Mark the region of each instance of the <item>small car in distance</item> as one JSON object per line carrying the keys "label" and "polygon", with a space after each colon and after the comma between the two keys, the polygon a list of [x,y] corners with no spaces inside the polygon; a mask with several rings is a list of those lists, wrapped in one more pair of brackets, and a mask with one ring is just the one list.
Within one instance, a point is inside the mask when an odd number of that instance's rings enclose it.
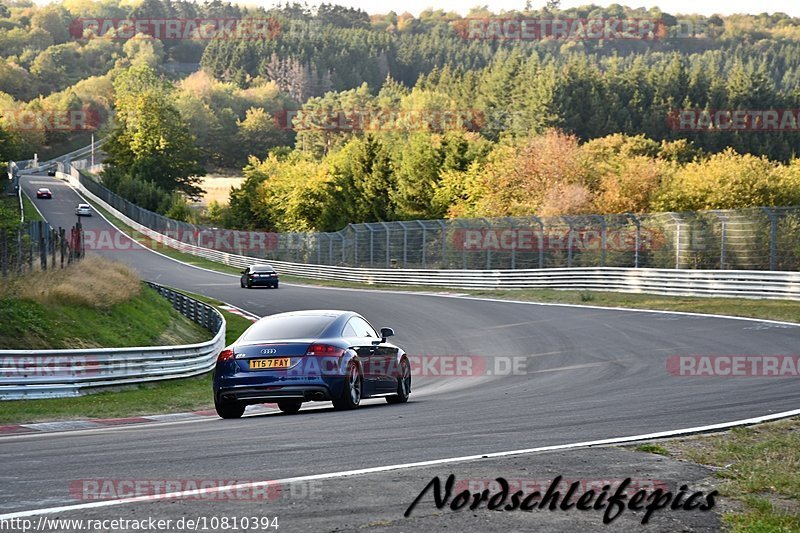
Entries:
{"label": "small car in distance", "polygon": [[36,198],[39,199],[52,199],[52,193],[49,188],[41,187],[43,188],[38,188],[36,192]]}
{"label": "small car in distance", "polygon": [[243,270],[240,280],[240,286],[243,288],[252,288],[258,286],[264,286],[277,289],[279,286],[279,278],[277,273],[271,265],[265,264],[258,264],[250,266]]}
{"label": "small car in distance", "polygon": [[90,204],[80,203],[76,208],[75,212],[77,216],[92,216],[92,210]]}
{"label": "small car in distance", "polygon": [[360,315],[352,311],[330,310],[310,310],[282,313],[261,318],[246,330],[237,340],[218,354],[212,385],[216,412],[223,418],[241,418],[247,405],[265,402],[277,402],[279,409],[288,414],[296,413],[306,401],[332,401],[335,410],[356,409],[364,398],[384,397],[389,404],[407,403],[411,390],[411,367],[406,352],[386,339],[394,335],[392,328],[382,328],[379,333]]}
{"label": "small car in distance", "polygon": [[47,175],[52,177],[56,176],[56,169],[54,168],[52,168],[47,171]]}

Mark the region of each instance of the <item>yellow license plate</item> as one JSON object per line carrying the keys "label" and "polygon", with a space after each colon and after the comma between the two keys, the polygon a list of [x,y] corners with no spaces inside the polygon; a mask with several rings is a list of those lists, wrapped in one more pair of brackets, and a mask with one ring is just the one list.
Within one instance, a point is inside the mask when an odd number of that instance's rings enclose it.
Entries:
{"label": "yellow license plate", "polygon": [[291,365],[291,358],[285,358],[256,359],[249,361],[249,367],[251,370],[287,368]]}

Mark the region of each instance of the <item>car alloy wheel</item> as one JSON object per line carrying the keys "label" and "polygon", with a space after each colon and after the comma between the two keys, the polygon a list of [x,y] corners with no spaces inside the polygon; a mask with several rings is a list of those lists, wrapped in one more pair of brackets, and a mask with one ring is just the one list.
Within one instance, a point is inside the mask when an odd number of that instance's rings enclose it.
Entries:
{"label": "car alloy wheel", "polygon": [[407,402],[411,391],[411,375],[410,366],[407,359],[401,359],[400,370],[400,376],[398,380],[398,384],[397,395],[387,396],[386,399],[388,403],[392,404],[403,403]]}
{"label": "car alloy wheel", "polygon": [[353,409],[357,407],[360,403],[362,392],[362,380],[358,368],[355,364],[351,364],[348,368],[343,388],[342,395],[339,399],[333,401],[334,407],[340,410]]}

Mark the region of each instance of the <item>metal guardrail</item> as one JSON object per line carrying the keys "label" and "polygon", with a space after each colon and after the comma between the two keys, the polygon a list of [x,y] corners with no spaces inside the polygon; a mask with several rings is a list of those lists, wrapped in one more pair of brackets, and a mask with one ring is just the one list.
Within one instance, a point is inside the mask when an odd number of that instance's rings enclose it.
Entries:
{"label": "metal guardrail", "polygon": [[[550,289],[599,290],[636,293],[649,293],[680,296],[716,296],[800,300],[800,272],[770,271],[675,269],[656,269],[601,267],[558,269],[439,270],[429,269],[377,269],[308,264],[278,261],[269,261],[280,273],[315,279],[336,280],[374,284],[432,286],[453,288],[494,289],[546,288]],[[264,260],[257,258],[224,252],[188,244],[157,232],[133,220],[106,203],[88,190],[74,176],[66,176],[84,195],[101,205],[124,223],[165,246],[203,258],[240,268]]]}
{"label": "metal guardrail", "polygon": [[350,224],[338,232],[276,233],[217,228],[178,221],[139,207],[77,170],[82,167],[78,163],[63,165],[84,187],[131,219],[157,232],[172,236],[183,242],[261,259],[299,263],[368,268],[475,269],[523,269],[602,267],[795,271],[800,269],[800,207],[771,207],[724,210],[638,214],[581,215],[549,217],[517,217],[403,221]]}
{"label": "metal guardrail", "polygon": [[224,317],[213,307],[166,287],[150,282],[147,283],[172,303],[173,307],[187,317],[214,333],[214,337],[208,341],[192,345],[97,349],[57,350],[0,350],[0,400],[79,396],[82,392],[94,389],[193,376],[205,373],[214,367],[217,355],[225,346],[226,323]]}

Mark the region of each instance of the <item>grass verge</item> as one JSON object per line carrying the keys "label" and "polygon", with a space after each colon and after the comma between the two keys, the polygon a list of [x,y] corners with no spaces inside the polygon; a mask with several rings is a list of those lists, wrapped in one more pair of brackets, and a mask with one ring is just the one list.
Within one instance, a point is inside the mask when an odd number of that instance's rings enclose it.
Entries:
{"label": "grass verge", "polygon": [[22,196],[24,217],[25,221],[42,221],[44,220],[37,209],[27,195],[23,194]]}
{"label": "grass verge", "polygon": [[[72,398],[25,400],[0,402],[0,424],[25,423],[58,420],[97,418],[113,418],[210,409],[214,407],[211,393],[211,372],[201,376],[129,386],[121,390],[100,392],[93,394]],[[240,316],[220,310],[227,322],[226,335],[226,343],[231,344],[252,322]],[[217,307],[223,303],[212,299],[191,293],[185,293]],[[156,294],[156,298],[166,301]]]}
{"label": "grass verge", "polygon": [[20,222],[19,206],[17,196],[8,196],[3,193],[2,188],[0,188],[0,229],[13,229],[15,235]]}
{"label": "grass verge", "polygon": [[57,272],[40,271],[9,280],[0,287],[0,349],[55,349],[117,347],[196,343],[210,338],[210,333],[174,310],[168,301],[140,282],[134,273],[127,266],[97,257],[91,257]]}
{"label": "grass verge", "polygon": [[800,532],[800,417],[786,420],[733,429],[726,433],[677,439],[660,442],[657,446],[658,451],[637,446],[637,450],[655,453],[714,467],[715,484],[722,495],[731,500],[732,507],[723,513],[723,521],[728,530],[735,532]]}
{"label": "grass verge", "polygon": [[[480,297],[548,303],[576,304],[589,306],[618,307],[715,314],[794,322],[800,322],[800,302],[787,300],[760,300],[736,298],[682,297],[597,291],[538,289],[510,289],[506,290],[464,289],[430,286],[406,286],[358,283],[328,280],[319,280],[281,274],[281,281],[317,286],[348,288],[398,290],[417,292],[446,291]],[[239,274],[240,269],[178,251],[154,241],[130,228],[103,208],[93,203],[94,207],[119,228],[145,246],[167,256],[189,264],[224,273]]]}

